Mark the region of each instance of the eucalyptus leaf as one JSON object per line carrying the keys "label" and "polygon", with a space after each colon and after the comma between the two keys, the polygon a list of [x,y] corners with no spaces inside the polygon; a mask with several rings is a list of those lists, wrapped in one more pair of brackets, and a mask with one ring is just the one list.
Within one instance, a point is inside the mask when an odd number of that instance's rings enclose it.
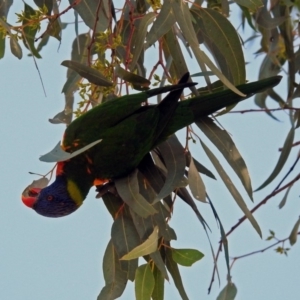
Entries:
{"label": "eucalyptus leaf", "polygon": [[120,258],[122,260],[130,260],[143,256],[150,254],[156,251],[157,250],[158,242],[158,226],[155,226],[153,231],[148,238],[148,239],[138,246],[131,250],[131,251]]}
{"label": "eucalyptus leaf", "polygon": [[81,154],[94,146],[102,141],[102,139],[96,141],[91,143],[84,147],[72,153],[66,152],[62,149],[61,145],[61,141],[59,141],[57,145],[49,152],[48,153],[41,156],[40,156],[39,160],[45,162],[60,162],[68,160],[75,157],[80,154]]}
{"label": "eucalyptus leaf", "polygon": [[85,78],[92,83],[99,86],[106,86],[104,87],[112,86],[112,83],[106,79],[104,75],[99,71],[95,69],[81,63],[75,61],[65,60],[60,64],[71,69],[78,73],[81,76]]}
{"label": "eucalyptus leaf", "polygon": [[149,264],[146,264],[139,266],[137,270],[136,269],[135,282],[135,294],[136,300],[143,300],[150,299],[153,291],[154,289],[155,282],[154,277]]}
{"label": "eucalyptus leaf", "polygon": [[175,262],[181,265],[186,266],[191,266],[196,262],[200,260],[204,257],[204,254],[199,251],[195,249],[178,249],[172,248],[172,257]]}
{"label": "eucalyptus leaf", "polygon": [[300,224],[300,217],[299,217],[292,230],[289,237],[290,245],[292,246],[297,242],[298,232]]}

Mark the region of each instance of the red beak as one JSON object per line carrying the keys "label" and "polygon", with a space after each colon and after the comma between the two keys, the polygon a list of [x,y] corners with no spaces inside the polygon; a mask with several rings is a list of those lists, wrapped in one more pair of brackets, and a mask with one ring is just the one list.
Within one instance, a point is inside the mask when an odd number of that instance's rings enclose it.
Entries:
{"label": "red beak", "polygon": [[22,195],[22,200],[25,205],[31,208],[32,208],[34,204],[36,201],[37,197],[41,190],[40,188],[30,188],[28,192],[28,196],[26,196]]}

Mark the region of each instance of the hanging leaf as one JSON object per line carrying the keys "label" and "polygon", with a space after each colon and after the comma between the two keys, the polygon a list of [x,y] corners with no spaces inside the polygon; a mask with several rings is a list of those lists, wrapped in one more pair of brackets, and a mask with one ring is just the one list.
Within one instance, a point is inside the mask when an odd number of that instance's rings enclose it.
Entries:
{"label": "hanging leaf", "polygon": [[[75,0],[69,0],[69,2],[78,13],[82,19],[89,28],[98,32],[104,32],[107,28],[109,24],[111,13],[110,9],[109,0],[104,0],[100,2],[98,1],[90,0],[80,1],[74,5]],[[100,10],[98,7],[100,4]],[[95,14],[98,12],[98,15]]]}
{"label": "hanging leaf", "polygon": [[41,56],[37,50],[36,49],[34,43],[35,38],[38,28],[37,26],[32,25],[31,18],[31,16],[35,14],[35,13],[34,9],[24,2],[24,18],[22,23],[23,27],[24,40],[23,38],[23,40],[25,47],[29,49],[32,55],[33,55],[37,58],[41,58]]}
{"label": "hanging leaf", "polygon": [[183,266],[191,266],[196,262],[200,260],[204,257],[204,254],[199,251],[195,249],[178,249],[172,248],[172,257],[175,262]]}
{"label": "hanging leaf", "polygon": [[148,12],[150,13],[145,14],[142,18],[137,20],[135,25],[136,29],[136,34],[132,42],[134,46],[132,53],[132,60],[130,64],[130,68],[131,72],[134,70],[139,57],[140,57],[141,53],[144,48],[144,42],[147,35],[147,31],[148,27],[153,21],[156,16],[157,15],[153,12]]}
{"label": "hanging leaf", "polygon": [[107,87],[112,86],[112,83],[106,79],[104,75],[102,73],[95,69],[81,63],[75,61],[65,60],[60,64],[71,69],[78,73],[81,76],[85,78],[92,83],[96,85],[101,86]]}
{"label": "hanging leaf", "polygon": [[172,277],[176,287],[182,299],[183,300],[189,300],[184,288],[181,277],[178,267],[177,263],[173,260],[172,254],[172,250],[168,248],[166,248],[166,265],[168,270]]}
{"label": "hanging leaf", "polygon": [[245,83],[245,64],[243,52],[239,36],[236,30],[228,19],[220,13],[214,9],[198,7],[195,4],[190,11],[195,23],[195,29],[200,31],[201,38],[203,37],[205,46],[208,48],[218,64],[225,77],[236,85]]}
{"label": "hanging leaf", "polygon": [[118,65],[118,66],[115,67],[115,74],[122,79],[133,84],[134,88],[139,90],[143,90],[146,88],[148,88],[151,83],[149,80],[133,73],[131,73],[125,70]]}
{"label": "hanging leaf", "polygon": [[223,289],[220,293],[217,298],[217,300],[234,300],[237,293],[237,289],[234,283],[230,282],[228,282],[228,283]]}
{"label": "hanging leaf", "polygon": [[193,158],[191,158],[190,161],[188,177],[189,182],[189,186],[194,197],[198,200],[202,202],[206,203],[206,193],[205,186],[200,175],[197,170],[194,163]]}
{"label": "hanging leaf", "polygon": [[130,260],[143,256],[150,254],[156,251],[157,250],[158,238],[158,226],[155,226],[154,230],[153,231],[146,241],[141,244],[119,259],[124,260]]}
{"label": "hanging leaf", "polygon": [[135,294],[136,300],[143,300],[150,299],[153,291],[154,289],[155,282],[154,277],[149,264],[145,264],[140,266],[139,266],[136,271],[135,280]]}
{"label": "hanging leaf", "polygon": [[162,274],[158,269],[157,267],[154,267],[153,274],[155,283],[152,295],[152,300],[164,300],[164,280],[165,280]]}
{"label": "hanging leaf", "polygon": [[103,273],[105,281],[105,284],[96,300],[112,300],[120,297],[125,289],[127,282],[127,274],[121,268],[118,256],[113,245],[112,241],[110,240],[105,251],[103,258]]}
{"label": "hanging leaf", "polygon": [[66,152],[62,149],[60,140],[58,143],[51,151],[44,155],[40,156],[39,160],[45,162],[52,162],[50,163],[56,162],[60,162],[68,160],[75,157],[80,154],[86,151],[102,141],[102,139],[89,144],[86,146],[72,153]]}
{"label": "hanging leaf", "polygon": [[164,186],[157,196],[156,201],[158,201],[163,198],[170,194],[174,189],[176,187],[179,185],[183,178],[185,169],[185,157],[182,151],[182,147],[176,136],[172,135],[168,140],[158,146],[158,148],[162,156],[165,165],[168,171],[166,179]]}
{"label": "hanging leaf", "polygon": [[273,171],[263,184],[258,187],[255,191],[261,190],[261,189],[265,187],[274,180],[282,169],[289,155],[292,148],[294,137],[295,127],[294,129],[293,125],[289,132],[284,143],[284,145],[280,154],[280,156],[276,165]]}
{"label": "hanging leaf", "polygon": [[146,42],[144,46],[146,50],[148,48],[155,43],[164,35],[169,31],[175,22],[175,18],[170,3],[170,1],[165,1],[162,6],[160,12],[157,16],[149,32],[146,37]]}
{"label": "hanging leaf", "polygon": [[216,125],[211,118],[207,117],[203,117],[201,120],[196,122],[196,124],[205,134],[210,140],[218,149],[224,157],[235,172],[241,181],[251,200],[253,200],[251,181],[247,167],[245,162],[235,145],[232,139],[226,130],[223,130]]}
{"label": "hanging leaf", "polygon": [[297,240],[298,232],[300,224],[300,217],[299,217],[292,230],[289,237],[290,245],[293,246],[296,242]]}
{"label": "hanging leaf", "polygon": [[157,213],[156,209],[139,193],[139,186],[137,178],[137,172],[136,170],[124,178],[116,179],[115,181],[115,185],[118,192],[120,196],[127,205],[136,213],[140,216],[144,218],[148,217],[150,215]]}
{"label": "hanging leaf", "polygon": [[257,222],[247,207],[242,197],[229,177],[215,156],[205,144],[201,141],[200,141],[203,148],[209,158],[218,172],[225,185],[242,211],[249,220],[252,225],[259,235],[260,235],[261,238],[262,236],[261,230]]}
{"label": "hanging leaf", "polygon": [[283,208],[286,203],[287,199],[289,193],[291,188],[293,185],[290,185],[286,191],[284,196],[279,205],[279,209]]}
{"label": "hanging leaf", "polygon": [[[13,55],[15,56],[19,59],[23,58],[22,57],[22,49],[19,44],[17,40],[14,36],[10,35],[10,48]],[[1,36],[0,38],[1,40]]]}

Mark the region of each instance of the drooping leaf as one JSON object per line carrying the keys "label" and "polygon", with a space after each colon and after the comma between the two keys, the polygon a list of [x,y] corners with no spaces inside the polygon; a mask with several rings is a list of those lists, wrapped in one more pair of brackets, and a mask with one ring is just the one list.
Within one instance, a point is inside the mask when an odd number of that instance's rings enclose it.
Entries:
{"label": "drooping leaf", "polygon": [[245,63],[242,49],[239,36],[236,30],[228,19],[220,13],[213,9],[193,6],[191,10],[191,14],[193,17],[195,24],[195,29],[199,30],[199,33],[204,40],[204,43],[214,57],[225,77],[236,85],[245,83]]}
{"label": "drooping leaf", "polygon": [[220,128],[214,123],[212,119],[208,117],[205,117],[195,123],[205,134],[210,140],[218,149],[224,157],[235,172],[241,181],[251,200],[253,200],[251,181],[247,167],[245,162],[227,131]]}
{"label": "drooping leaf", "polygon": [[[89,0],[84,0],[86,1],[81,1],[77,3],[73,6],[87,26],[91,29],[97,32],[104,32],[108,27],[111,14],[110,7],[109,5],[110,1],[106,0],[101,1]],[[76,0],[69,0],[69,4],[73,5]],[[96,15],[97,13],[98,11],[98,15]]]}
{"label": "drooping leaf", "polygon": [[199,48],[199,45],[195,31],[193,27],[192,21],[190,16],[190,12],[187,4],[181,1],[176,1],[171,1],[172,5],[172,9],[174,13],[176,21],[179,25],[186,39],[190,46],[201,69],[204,71],[206,70],[205,65],[230,89],[239,95],[244,96],[222,73],[215,65],[207,55],[206,53]]}
{"label": "drooping leaf", "polygon": [[102,139],[100,140],[98,140],[72,153],[66,152],[62,149],[61,145],[61,141],[59,141],[57,145],[49,152],[48,153],[41,156],[40,156],[39,160],[45,162],[53,163],[54,162],[60,162],[68,160],[82,153],[91,148],[102,141]]}
{"label": "drooping leaf", "polygon": [[138,246],[133,249],[128,253],[124,255],[124,256],[119,259],[124,260],[130,260],[143,256],[150,254],[156,251],[157,250],[158,238],[158,226],[155,226],[154,230],[153,231],[148,238],[148,239]]}
{"label": "drooping leaf", "polygon": [[145,49],[149,48],[152,44],[156,43],[161,37],[169,31],[175,22],[174,11],[173,13],[172,8],[170,4],[170,1],[165,1],[162,6],[160,12],[153,23],[153,24],[146,38]]}
{"label": "drooping leaf", "polygon": [[140,237],[139,237],[133,222],[131,218],[130,217],[123,214],[119,214],[112,225],[111,234],[112,241],[119,256],[119,257],[123,257],[124,255],[128,253],[136,247],[140,245]]}
{"label": "drooping leaf", "polygon": [[244,7],[248,8],[250,12],[254,12],[259,8],[263,6],[263,4],[261,0],[250,0],[252,1],[246,0],[235,0],[236,3]]}
{"label": "drooping leaf", "polygon": [[38,7],[43,8],[45,5],[47,9],[47,15],[51,15],[51,13],[53,6],[53,1],[51,0],[34,0],[34,2]]}
{"label": "drooping leaf", "polygon": [[14,36],[11,35],[10,38],[10,47],[12,54],[18,58],[19,59],[23,58],[22,57],[22,49],[19,44],[17,40]]}
{"label": "drooping leaf", "polygon": [[279,205],[279,209],[283,208],[286,203],[287,199],[289,193],[291,188],[292,188],[293,185],[290,185],[287,189],[282,200],[281,201]]}
{"label": "drooping leaf", "polygon": [[139,266],[136,271],[135,280],[135,294],[136,300],[143,300],[150,299],[153,291],[154,289],[155,282],[154,277],[149,264],[145,264],[140,266]]}
{"label": "drooping leaf", "polygon": [[[3,20],[6,19],[7,19],[8,12],[10,8],[10,7],[13,3],[13,0],[4,0],[0,2],[0,25],[7,29],[8,32],[10,32],[10,26]],[[5,52],[5,40],[6,42],[5,35],[1,33],[0,34],[0,58],[1,60],[4,56]]]}
{"label": "drooping leaf", "polygon": [[175,262],[183,266],[191,266],[196,262],[200,260],[204,257],[204,254],[199,251],[195,249],[178,249],[172,248],[172,257]]}
{"label": "drooping leaf", "polygon": [[142,18],[137,20],[137,24],[135,26],[137,31],[132,42],[134,46],[134,48],[132,54],[132,60],[130,64],[130,68],[131,72],[135,69],[136,64],[141,53],[144,48],[144,42],[145,38],[147,35],[147,31],[148,27],[153,21],[156,16],[157,15],[153,12],[148,12],[150,13],[145,14]]}
{"label": "drooping leaf", "polygon": [[285,141],[281,152],[277,163],[273,171],[270,175],[264,182],[263,184],[258,187],[255,191],[261,190],[261,189],[265,187],[274,180],[282,169],[289,155],[292,148],[294,137],[295,130],[294,126],[292,126],[287,136]]}
{"label": "drooping leaf", "polygon": [[206,195],[205,186],[201,177],[197,170],[193,160],[193,158],[191,158],[190,161],[188,177],[189,182],[189,186],[193,195],[196,199],[205,203],[206,203]]}
{"label": "drooping leaf", "polygon": [[234,300],[237,293],[237,289],[234,283],[230,282],[227,283],[227,284],[220,293],[217,298],[217,300]]}
{"label": "drooping leaf", "polygon": [[182,282],[181,276],[179,270],[177,263],[173,260],[172,254],[172,250],[167,248],[166,249],[166,265],[168,270],[172,277],[176,287],[180,295],[183,300],[187,300],[189,299],[185,291],[184,286]]}
{"label": "drooping leaf", "polygon": [[182,147],[176,136],[172,135],[168,140],[158,146],[160,152],[165,164],[168,171],[166,179],[164,186],[157,196],[156,201],[158,201],[168,195],[173,191],[175,187],[179,186],[183,179],[185,168],[185,157],[182,151]]}
{"label": "drooping leaf", "polygon": [[[117,217],[114,222],[112,226],[111,233],[111,238],[114,246],[119,258],[123,257],[126,254],[138,246],[141,242],[132,220],[128,211],[127,213],[125,208],[123,210]],[[133,280],[136,269],[138,266],[138,259],[133,259],[128,261],[120,261],[121,269],[127,273],[127,278]]]}
{"label": "drooping leaf", "polygon": [[218,172],[225,185],[242,211],[249,220],[252,225],[259,235],[260,235],[261,238],[262,236],[261,230],[257,222],[247,207],[242,197],[229,177],[220,163],[215,156],[207,146],[201,141],[200,141],[203,148],[210,160],[211,161]]}
{"label": "drooping leaf", "polygon": [[148,88],[151,83],[149,80],[133,73],[131,73],[125,70],[118,65],[117,67],[116,65],[115,71],[116,75],[122,79],[133,84],[134,88],[139,90],[143,90],[146,88]]}
{"label": "drooping leaf", "polygon": [[118,256],[116,252],[113,244],[111,239],[108,244],[105,252],[103,258],[103,273],[105,281],[105,285],[102,289],[97,299],[98,300],[112,300],[120,297],[125,289],[127,282],[127,274],[121,268]]}
{"label": "drooping leaf", "polygon": [[47,27],[47,33],[51,36],[55,38],[59,41],[61,41],[61,29],[59,21],[57,19],[53,21],[50,21]]}
{"label": "drooping leaf", "polygon": [[126,204],[136,213],[145,218],[158,212],[156,210],[139,192],[139,186],[137,178],[137,170],[125,177],[121,178],[115,180],[115,185],[118,192],[121,197]]}
{"label": "drooping leaf", "polygon": [[161,252],[161,251],[156,250],[156,251],[152,253],[149,255],[150,257],[153,261],[156,267],[159,271],[164,279],[169,280],[168,274],[166,268],[165,263],[162,257]]}
{"label": "drooping leaf", "polygon": [[154,267],[153,274],[155,282],[154,288],[151,297],[152,295],[152,300],[163,300],[164,298],[164,278],[162,274],[158,269],[157,267]]}
{"label": "drooping leaf", "polygon": [[92,83],[99,86],[106,86],[104,87],[112,86],[112,83],[106,79],[104,75],[99,71],[95,69],[81,63],[74,61],[65,60],[60,64],[71,69],[78,73],[81,76],[85,78]]}
{"label": "drooping leaf", "polygon": [[299,217],[292,230],[289,237],[290,245],[293,246],[297,241],[298,233],[300,225],[300,217]]}
{"label": "drooping leaf", "polygon": [[35,12],[33,8],[24,2],[24,17],[22,24],[24,28],[23,29],[23,34],[24,38],[23,41],[25,46],[30,50],[31,54],[35,56],[37,58],[41,58],[41,56],[37,50],[36,49],[34,43],[35,38],[38,28],[34,25],[32,24],[31,20],[31,16],[35,14]]}

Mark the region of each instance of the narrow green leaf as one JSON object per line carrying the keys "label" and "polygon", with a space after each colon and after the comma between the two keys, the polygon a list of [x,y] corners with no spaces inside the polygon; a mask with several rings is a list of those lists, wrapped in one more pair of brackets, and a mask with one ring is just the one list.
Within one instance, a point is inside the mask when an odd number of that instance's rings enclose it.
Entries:
{"label": "narrow green leaf", "polygon": [[47,14],[50,15],[51,15],[51,13],[53,6],[53,0],[34,0],[34,2],[38,7],[43,8],[45,5],[47,9]]}
{"label": "narrow green leaf", "polygon": [[245,63],[242,49],[240,39],[236,30],[228,19],[224,15],[213,9],[193,6],[190,11],[196,23],[195,26],[200,32],[201,37],[203,37],[205,45],[211,52],[218,64],[223,74],[235,85],[237,85],[245,83],[245,78],[246,74],[245,67]]}
{"label": "narrow green leaf", "polygon": [[230,282],[228,282],[228,283],[223,289],[220,293],[217,298],[217,300],[234,300],[237,293],[237,289],[234,283]]}
{"label": "narrow green leaf", "polygon": [[180,75],[186,73],[188,69],[182,50],[181,45],[178,40],[174,26],[163,36],[164,37],[160,40],[162,41],[162,46],[164,54],[166,61],[171,61],[170,72],[172,76],[173,77],[180,77]]}
{"label": "narrow green leaf", "polygon": [[206,203],[206,191],[205,186],[201,177],[194,163],[194,161],[192,157],[190,160],[189,170],[188,174],[189,186],[194,197],[198,200],[202,202]]}
{"label": "narrow green leaf", "polygon": [[33,55],[37,58],[41,58],[41,56],[37,50],[36,49],[34,44],[35,36],[37,32],[38,28],[31,24],[31,16],[35,14],[35,13],[34,9],[24,2],[24,15],[25,17],[22,23],[23,27],[24,25],[23,31],[24,41],[23,39],[24,44],[30,51],[32,55]]}
{"label": "narrow green leaf", "polygon": [[295,128],[292,126],[287,136],[279,158],[277,163],[273,171],[263,184],[258,187],[255,191],[261,190],[261,189],[265,187],[274,180],[282,169],[289,155],[292,148],[294,138]]}
{"label": "narrow green leaf", "polygon": [[51,36],[55,38],[59,41],[61,41],[61,29],[59,21],[57,19],[53,21],[50,21],[47,27],[47,33]]}
{"label": "narrow green leaf", "polygon": [[204,117],[195,123],[218,149],[238,176],[249,196],[253,200],[251,181],[247,167],[245,162],[235,145],[232,139],[226,130],[223,130],[216,125],[210,117]]}
{"label": "narrow green leaf", "polygon": [[[84,0],[86,1],[81,1],[77,3],[77,4],[73,6],[74,10],[76,10],[81,17],[84,22],[89,28],[93,30],[95,29],[96,32],[104,32],[108,27],[110,19],[111,14],[110,11],[109,2],[108,0],[104,0],[100,2],[99,1],[89,0]],[[69,2],[71,5],[77,0],[69,0]],[[97,10],[99,12],[97,16],[96,14]],[[100,5],[100,9],[98,9],[98,5]]]}
{"label": "narrow green leaf", "polygon": [[177,0],[170,0],[175,17],[176,21],[179,25],[181,30],[190,46],[200,67],[204,71],[206,71],[205,65],[230,89],[240,96],[246,96],[238,90],[222,73],[215,65],[207,55],[199,47],[199,45],[195,31],[193,27],[189,9],[187,4],[181,1]]}
{"label": "narrow green leaf", "polygon": [[10,47],[12,54],[18,58],[19,59],[23,58],[22,57],[22,49],[19,44],[16,38],[11,35],[10,36]]}
{"label": "narrow green leaf", "polygon": [[152,295],[152,300],[164,300],[164,277],[160,271],[159,271],[157,267],[155,267],[153,271],[153,272],[155,283],[154,289]]}
{"label": "narrow green leaf", "polygon": [[185,157],[182,151],[182,147],[176,136],[172,135],[168,140],[158,146],[158,148],[162,156],[168,172],[164,186],[157,196],[156,202],[170,194],[174,189],[176,187],[179,185],[183,178],[185,169]]}
{"label": "narrow green leaf", "polygon": [[126,204],[136,213],[140,216],[144,218],[148,217],[150,215],[157,213],[156,209],[139,193],[139,186],[137,178],[137,171],[132,172],[132,173],[125,177],[115,180],[115,185],[118,192],[121,197]]}
{"label": "narrow green leaf", "polygon": [[48,153],[41,156],[40,156],[39,160],[45,162],[52,162],[50,163],[56,162],[60,162],[68,160],[75,157],[80,154],[91,148],[102,141],[103,140],[98,140],[80,149],[75,151],[72,153],[66,152],[62,149],[61,145],[61,141],[59,141],[57,145],[49,152]]}
{"label": "narrow green leaf", "polygon": [[132,42],[132,46],[134,47],[132,53],[132,60],[130,64],[130,70],[132,71],[136,68],[136,64],[144,48],[144,42],[147,35],[147,31],[148,27],[153,21],[155,19],[156,15],[153,11],[148,13],[141,17],[143,18],[137,20],[137,23],[135,27],[136,33]]}
{"label": "narrow green leaf", "polygon": [[204,254],[199,251],[195,249],[178,249],[172,248],[172,257],[175,262],[183,266],[191,266],[196,262],[200,260],[204,257]]}
{"label": "narrow green leaf", "polygon": [[168,274],[166,268],[165,263],[162,257],[161,252],[157,250],[149,255],[150,257],[153,261],[156,267],[157,268],[164,279],[169,280]]}
{"label": "narrow green leaf", "polygon": [[283,198],[279,204],[279,209],[283,208],[286,203],[287,199],[289,193],[291,188],[293,185],[290,185],[287,189],[285,193]]}
{"label": "narrow green leaf", "polygon": [[151,83],[150,81],[143,77],[127,71],[119,66],[116,66],[115,68],[115,72],[117,76],[124,80],[133,84],[135,88],[139,90],[143,89],[148,88]]}
{"label": "narrow green leaf", "polygon": [[153,231],[146,241],[141,244],[133,249],[128,253],[124,255],[124,256],[119,259],[123,260],[130,260],[143,256],[147,255],[156,251],[157,250],[158,238],[158,226],[155,226],[154,230]]}
{"label": "narrow green leaf", "polygon": [[297,240],[298,232],[300,224],[300,217],[299,217],[292,230],[289,237],[290,245],[293,246],[296,242]]}
{"label": "narrow green leaf", "polygon": [[203,148],[209,158],[218,172],[221,178],[229,191],[238,205],[250,222],[261,238],[262,236],[261,230],[257,222],[247,207],[242,197],[229,177],[225,171],[220,163],[215,156],[205,144],[201,141],[200,141]]}
{"label": "narrow green leaf", "polygon": [[172,250],[167,248],[166,251],[166,265],[168,270],[172,277],[176,287],[182,299],[183,300],[189,300],[184,288],[181,277],[178,267],[177,263],[173,260],[172,254]]}
{"label": "narrow green leaf", "polygon": [[235,0],[236,3],[244,7],[248,8],[250,12],[256,12],[258,8],[263,7],[263,2],[260,0]]}
{"label": "narrow green leaf", "polygon": [[160,12],[157,17],[152,26],[146,38],[145,49],[149,48],[149,47],[155,43],[164,35],[169,31],[175,22],[174,12],[173,11],[169,1],[165,1],[162,6]]}
{"label": "narrow green leaf", "polygon": [[112,241],[110,240],[105,251],[103,258],[103,273],[105,281],[105,284],[96,300],[112,300],[120,297],[125,289],[127,282],[127,276],[126,272],[122,271],[118,257],[114,247]]}
{"label": "narrow green leaf", "polygon": [[104,75],[100,72],[99,71],[81,63],[75,61],[65,60],[60,64],[71,69],[78,73],[81,76],[85,78],[92,83],[99,86],[106,86],[104,87],[112,86],[112,83],[106,79]]}
{"label": "narrow green leaf", "polygon": [[121,257],[128,253],[133,249],[139,245],[140,245],[140,239],[133,223],[132,219],[131,219],[123,214],[122,215],[118,215],[118,217],[114,222],[112,226],[111,232],[111,236],[113,244],[114,245],[119,257]]}
{"label": "narrow green leaf", "polygon": [[149,264],[145,264],[140,266],[139,266],[137,270],[136,269],[135,284],[135,292],[136,300],[150,300],[152,294],[154,289],[155,282],[154,277],[152,273],[151,268]]}

